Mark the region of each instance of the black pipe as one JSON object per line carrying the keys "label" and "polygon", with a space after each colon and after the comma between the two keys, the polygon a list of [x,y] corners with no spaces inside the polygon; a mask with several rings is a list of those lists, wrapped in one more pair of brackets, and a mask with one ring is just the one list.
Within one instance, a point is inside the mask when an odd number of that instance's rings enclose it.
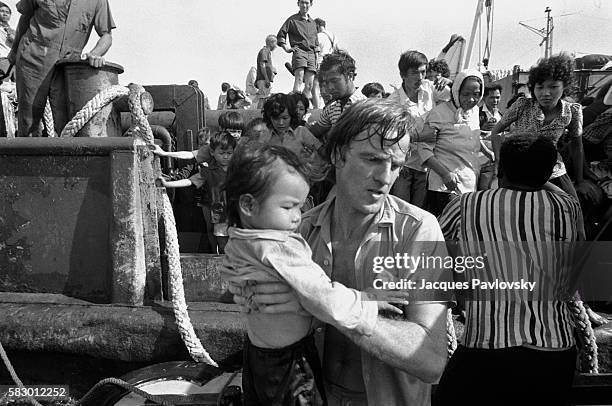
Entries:
{"label": "black pipe", "polygon": [[[158,125],[151,125],[151,127],[154,139],[158,139],[162,141],[162,149],[167,152],[172,152],[172,140],[171,136],[169,132],[165,127]],[[170,170],[172,161],[170,157],[160,157],[160,160],[162,168],[162,172],[168,174]]]}

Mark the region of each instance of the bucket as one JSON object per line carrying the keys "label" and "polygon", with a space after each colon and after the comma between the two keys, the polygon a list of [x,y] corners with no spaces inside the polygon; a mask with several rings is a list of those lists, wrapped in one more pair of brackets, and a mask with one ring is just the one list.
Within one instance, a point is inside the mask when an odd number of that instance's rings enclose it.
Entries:
{"label": "bucket", "polygon": [[[80,109],[100,91],[113,85],[118,85],[118,75],[124,72],[123,67],[117,64],[106,62],[104,66],[100,68],[91,67],[87,61],[64,60],[57,63],[57,68],[63,72],[65,95],[64,106],[59,109],[66,112],[65,117],[54,117],[56,124],[56,128],[63,128],[67,122],[71,120]],[[82,137],[122,137],[120,113],[110,102],[96,114],[75,136]]]}

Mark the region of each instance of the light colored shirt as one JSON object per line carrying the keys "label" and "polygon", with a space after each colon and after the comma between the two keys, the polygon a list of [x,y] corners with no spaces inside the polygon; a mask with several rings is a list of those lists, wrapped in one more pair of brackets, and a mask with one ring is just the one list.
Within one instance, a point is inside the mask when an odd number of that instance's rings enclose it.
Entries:
{"label": "light colored shirt", "polygon": [[[467,117],[457,118],[458,111],[452,102],[445,102],[435,107],[428,115],[427,123],[438,132],[435,143],[418,143],[418,153],[423,163],[433,156],[451,172],[456,174],[459,178],[458,187],[461,193],[476,191],[477,180],[480,169],[479,155],[480,145],[479,111],[477,106],[466,112]],[[439,174],[431,170],[428,177],[428,189],[434,191],[449,192]]]}
{"label": "light colored shirt", "polygon": [[[372,265],[375,256],[394,257],[397,252],[415,257],[422,255],[433,257],[446,257],[447,251],[442,233],[434,216],[393,196],[387,196],[381,209],[362,238],[354,261],[355,281],[355,289],[366,289],[372,287],[374,279],[378,277],[373,271]],[[362,376],[366,387],[367,401],[369,405],[382,406],[403,406],[430,405],[431,386],[412,376],[407,373],[386,364],[366,351],[361,349]],[[304,215],[300,231],[312,249],[312,258],[332,278],[333,261],[331,233],[331,223],[336,199],[333,196]],[[451,273],[428,267],[425,274],[417,270],[412,274],[405,270],[395,269],[387,273],[387,277],[393,279],[415,279],[426,275],[433,280],[440,280],[451,277]],[[325,331],[324,327],[315,329],[315,340],[321,354],[323,354]],[[427,297],[424,291],[415,292],[415,298],[411,300],[411,304],[431,301],[436,298]],[[334,351],[328,347],[325,351]]]}
{"label": "light colored shirt", "polygon": [[[441,102],[450,100],[451,89],[447,86],[441,91],[437,91],[432,81],[425,79],[422,82],[417,92],[417,102],[411,101],[405,92],[402,86],[396,89],[388,98],[399,105],[406,107],[416,121],[415,131],[419,133],[423,130],[424,124],[429,113],[435,105]],[[411,143],[404,166],[421,171],[427,170],[422,165],[422,161],[418,154],[418,143]]]}
{"label": "light colored shirt", "polygon": [[[516,132],[529,132],[536,136],[543,136],[551,139],[556,145],[559,139],[567,128],[569,138],[578,138],[582,136],[582,125],[583,119],[581,106],[577,103],[571,103],[564,100],[560,100],[561,107],[558,115],[549,124],[544,124],[545,116],[537,100],[525,98],[521,97],[510,107],[500,121],[505,127],[514,122]],[[559,177],[567,173],[564,163],[560,154],[558,154],[557,164],[554,169],[551,179]]]}
{"label": "light colored shirt", "polygon": [[[368,300],[362,296],[361,292],[331,281],[322,268],[311,259],[312,253],[307,243],[299,234],[286,231],[243,229],[230,227],[229,232],[229,241],[225,248],[225,256],[221,272],[225,279],[244,285],[249,281],[262,282],[285,281],[293,288],[305,310],[323,322],[355,331],[364,335],[370,335],[375,328],[378,311],[377,302]],[[247,325],[249,338],[254,345],[263,348],[280,348],[293,344],[306,336],[311,330],[313,318],[309,316],[290,313],[269,315],[253,311],[247,314]]]}
{"label": "light colored shirt", "polygon": [[[473,291],[473,297],[466,301],[466,324],[462,343],[468,347],[490,349],[529,345],[541,348],[556,349],[570,348],[574,344],[572,318],[566,303],[554,299],[554,295],[545,296],[544,290],[556,284],[567,287],[575,264],[569,243],[578,239],[581,213],[578,203],[571,197],[542,190],[530,192],[500,188],[462,195],[448,204],[439,219],[445,238],[449,241],[459,241],[460,255],[475,257],[485,255],[487,267],[474,274],[466,273],[467,281],[474,277],[489,281],[499,278],[504,281],[517,281],[523,278],[537,282],[535,295],[540,301],[525,300],[530,297],[515,290]],[[552,242],[567,241],[563,245]],[[525,243],[515,244],[507,243],[520,241]]]}
{"label": "light colored shirt", "polygon": [[317,34],[320,50],[318,54],[318,64],[321,63],[324,56],[332,53],[338,46],[336,38],[334,34],[328,31],[323,28],[322,31]]}

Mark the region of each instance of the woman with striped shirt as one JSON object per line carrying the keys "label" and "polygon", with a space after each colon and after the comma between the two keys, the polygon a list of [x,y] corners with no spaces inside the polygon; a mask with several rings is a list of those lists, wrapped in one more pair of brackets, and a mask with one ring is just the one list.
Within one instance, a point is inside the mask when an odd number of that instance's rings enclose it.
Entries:
{"label": "woman with striped shirt", "polygon": [[524,279],[537,283],[535,291],[474,289],[466,303],[466,326],[462,343],[449,362],[438,387],[437,400],[439,405],[452,404],[563,404],[573,380],[576,358],[576,352],[570,311],[561,293],[572,294],[569,280],[574,280],[572,249],[567,243],[583,239],[578,225],[581,212],[577,201],[557,187],[547,182],[557,161],[557,152],[552,139],[525,134],[519,134],[506,139],[500,150],[500,189],[463,194],[446,207],[439,220],[447,241],[457,241],[463,256],[486,257],[486,267],[466,276],[469,281],[474,278],[490,281],[514,282]]}

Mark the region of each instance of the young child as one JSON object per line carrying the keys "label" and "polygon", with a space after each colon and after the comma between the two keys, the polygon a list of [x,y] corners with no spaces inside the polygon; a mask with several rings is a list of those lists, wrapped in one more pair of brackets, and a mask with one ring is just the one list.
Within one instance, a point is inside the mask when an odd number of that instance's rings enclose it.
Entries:
{"label": "young child", "polygon": [[301,220],[300,208],[309,193],[307,170],[302,161],[292,152],[286,148],[258,143],[248,143],[237,149],[230,163],[225,187],[228,203],[229,237],[222,269],[223,278],[241,286],[245,297],[253,296],[248,288],[257,282],[284,281],[294,289],[301,304],[312,316],[294,313],[266,314],[259,312],[257,304],[251,300],[246,314],[248,337],[244,352],[243,383],[246,405],[320,405],[325,403],[321,369],[312,333],[313,316],[336,327],[353,330],[367,336],[375,329],[378,309],[390,309],[402,313],[387,302],[367,301],[367,294],[331,281],[322,268],[312,261],[310,248],[305,240],[297,233]]}
{"label": "young child", "polygon": [[484,88],[482,75],[478,71],[471,69],[466,69],[458,74],[452,86],[452,96],[450,101],[439,104],[429,113],[425,122],[425,127],[432,127],[436,134],[436,139],[432,142],[422,142],[418,144],[418,153],[424,165],[431,169],[428,178],[427,208],[433,215],[440,215],[445,206],[453,198],[453,194],[459,194],[476,191],[477,181],[480,168],[478,153],[481,149],[485,155],[490,156],[490,151],[481,143],[480,136],[478,103],[482,97]]}
{"label": "young child", "polygon": [[376,82],[371,82],[373,83],[367,83],[367,84],[363,86],[362,91],[361,89],[362,94],[368,98],[384,98],[385,92],[384,88],[380,83]]}
{"label": "young child", "polygon": [[226,175],[228,165],[237,143],[236,138],[226,130],[215,133],[210,141],[211,159],[198,165],[200,171],[187,179],[172,181],[161,180],[163,187],[174,188],[194,186],[200,190],[200,203],[205,221],[210,245],[213,253],[223,254],[227,239],[227,205],[224,191],[222,190]]}
{"label": "young child", "polygon": [[289,114],[291,117],[291,128],[295,129],[300,126],[304,126],[307,124],[308,114],[309,116],[308,110],[310,106],[310,102],[303,93],[297,92],[295,93],[291,93],[287,95],[287,102]]}
{"label": "young child", "polygon": [[241,138],[241,140],[249,141],[258,141],[263,138],[267,139],[271,136],[268,128],[264,120],[260,117],[256,117],[251,120],[246,126],[244,133],[244,137]]}
{"label": "young child", "polygon": [[582,110],[580,104],[563,100],[571,85],[574,66],[573,60],[569,55],[559,54],[546,59],[541,59],[538,64],[530,69],[528,85],[533,98],[519,98],[509,109],[493,129],[491,136],[493,143],[493,149],[497,156],[503,140],[501,133],[514,123],[516,131],[532,133],[534,137],[543,136],[550,138],[556,145],[567,129],[569,141],[569,148],[572,159],[573,172],[576,189],[567,173],[566,169],[560,154],[550,181],[577,199],[577,190],[586,195],[590,189],[588,183],[584,181],[583,172],[584,156],[582,142]]}

